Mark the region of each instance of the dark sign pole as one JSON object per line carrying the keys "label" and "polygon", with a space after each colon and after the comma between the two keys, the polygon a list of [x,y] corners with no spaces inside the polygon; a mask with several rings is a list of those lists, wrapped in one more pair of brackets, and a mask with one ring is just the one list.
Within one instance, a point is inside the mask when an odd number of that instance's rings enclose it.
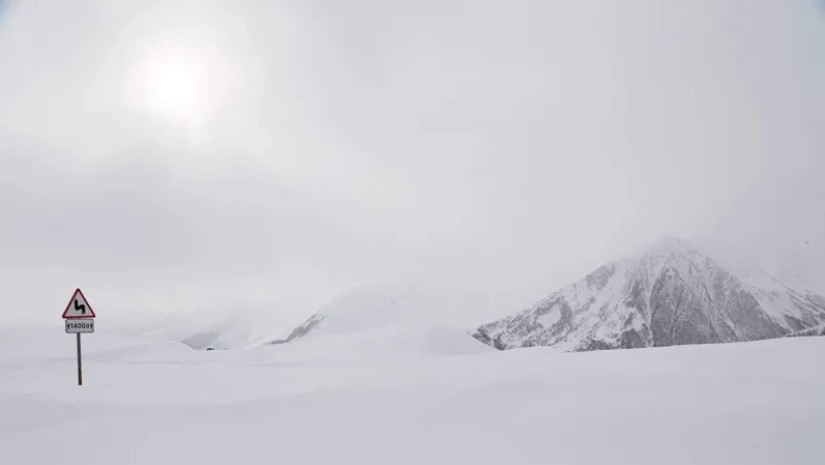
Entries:
{"label": "dark sign pole", "polygon": [[81,347],[81,334],[77,333],[77,359],[78,381],[78,385],[82,387],[82,370]]}
{"label": "dark sign pole", "polygon": [[95,314],[90,304],[79,288],[76,289],[64,311],[62,317],[65,321],[65,333],[76,333],[77,357],[77,380],[78,386],[83,386],[82,364],[81,333],[94,333],[94,322]]}

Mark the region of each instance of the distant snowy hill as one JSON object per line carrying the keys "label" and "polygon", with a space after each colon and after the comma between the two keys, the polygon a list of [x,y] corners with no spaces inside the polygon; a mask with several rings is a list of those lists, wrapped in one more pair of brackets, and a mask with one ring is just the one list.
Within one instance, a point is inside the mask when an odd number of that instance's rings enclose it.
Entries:
{"label": "distant snowy hill", "polygon": [[271,327],[265,317],[251,312],[235,311],[222,315],[215,312],[179,311],[181,312],[155,313],[146,312],[130,316],[121,314],[113,317],[100,318],[101,327],[124,335],[143,336],[159,340],[179,342],[197,350],[210,349],[248,348],[272,333]]}
{"label": "distant snowy hill", "polygon": [[331,343],[349,347],[353,341],[367,341],[372,348],[387,347],[394,351],[400,346],[417,351],[447,353],[463,353],[483,351],[487,348],[467,336],[462,321],[478,313],[492,315],[495,308],[493,299],[478,292],[438,289],[412,285],[408,286],[389,286],[361,289],[352,292],[325,306],[292,331],[286,338],[269,342],[275,345],[298,341],[309,343],[322,339],[325,348]]}
{"label": "distant snowy hill", "polygon": [[355,290],[326,305],[296,328],[284,339],[275,342],[287,342],[302,338],[308,335],[350,333],[389,327],[404,328],[426,327],[436,325],[463,326],[480,314],[495,315],[495,300],[489,296],[477,291],[428,287],[423,285],[388,285]]}
{"label": "distant snowy hill", "polygon": [[735,270],[712,259],[681,240],[667,238],[629,257],[605,265],[578,282],[553,294],[518,314],[482,326],[472,335],[478,340],[500,349],[537,346],[550,346],[566,351],[578,351],[746,341],[775,338],[825,323],[825,298],[806,291],[795,290],[757,270],[745,270],[739,265]]}

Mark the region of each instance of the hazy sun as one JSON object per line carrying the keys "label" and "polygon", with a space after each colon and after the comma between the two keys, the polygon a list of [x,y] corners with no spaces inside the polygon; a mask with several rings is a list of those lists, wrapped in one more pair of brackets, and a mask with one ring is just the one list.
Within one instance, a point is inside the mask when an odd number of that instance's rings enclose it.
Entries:
{"label": "hazy sun", "polygon": [[189,64],[173,61],[165,63],[158,63],[150,67],[147,71],[145,79],[145,96],[148,109],[159,116],[178,119],[188,119],[196,117],[203,110],[200,106],[205,98],[203,85],[197,71]]}
{"label": "hazy sun", "polygon": [[144,111],[155,117],[192,125],[201,123],[208,119],[224,89],[222,78],[225,74],[220,61],[215,57],[201,51],[166,45],[147,52],[143,59],[135,68],[131,76],[133,101]]}

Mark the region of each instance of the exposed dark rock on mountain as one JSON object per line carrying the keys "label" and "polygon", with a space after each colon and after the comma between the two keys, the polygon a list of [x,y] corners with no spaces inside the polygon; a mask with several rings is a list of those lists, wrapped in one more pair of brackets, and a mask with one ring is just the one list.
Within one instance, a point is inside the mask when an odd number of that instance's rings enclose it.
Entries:
{"label": "exposed dark rock on mountain", "polygon": [[634,256],[605,265],[578,282],[553,294],[518,314],[481,326],[473,335],[476,339],[502,350],[519,347],[550,346],[567,351],[580,351],[748,341],[780,337],[825,323],[825,299],[812,293],[794,290],[761,272],[734,271],[704,255],[678,239],[669,238]]}

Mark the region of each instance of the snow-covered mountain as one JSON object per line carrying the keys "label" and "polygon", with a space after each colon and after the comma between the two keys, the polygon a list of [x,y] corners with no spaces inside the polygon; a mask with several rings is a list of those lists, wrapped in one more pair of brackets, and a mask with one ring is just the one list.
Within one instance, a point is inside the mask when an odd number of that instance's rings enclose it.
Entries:
{"label": "snow-covered mountain", "polygon": [[107,316],[104,327],[108,330],[127,336],[149,337],[153,339],[178,342],[197,350],[212,349],[237,349],[257,346],[260,341],[271,338],[273,325],[264,313],[242,309],[228,311],[224,314],[212,311],[183,310],[166,312],[143,312],[129,315],[121,313],[114,316]]}
{"label": "snow-covered mountain", "polygon": [[456,354],[484,352],[491,349],[468,337],[465,327],[474,314],[495,315],[495,300],[481,292],[470,290],[448,289],[417,285],[387,285],[355,290],[326,305],[296,328],[285,338],[273,341],[267,345],[277,345],[299,341],[303,344],[315,344],[320,351],[355,351],[354,356],[362,357],[361,351],[403,353],[407,354],[424,353]]}
{"label": "snow-covered mountain", "polygon": [[479,315],[494,317],[501,314],[497,309],[495,297],[474,289],[416,284],[392,284],[357,289],[345,294],[326,305],[296,328],[286,338],[273,342],[278,343],[289,342],[310,335],[327,335],[360,332],[392,327],[408,329],[429,327],[435,325],[466,327],[478,321]]}
{"label": "snow-covered mountain", "polygon": [[551,346],[566,351],[578,351],[746,341],[780,337],[825,323],[825,298],[810,292],[793,289],[762,272],[731,267],[715,261],[680,239],[666,238],[639,252],[601,267],[578,282],[553,294],[519,313],[482,326],[472,334],[476,339],[500,349],[537,346]]}

